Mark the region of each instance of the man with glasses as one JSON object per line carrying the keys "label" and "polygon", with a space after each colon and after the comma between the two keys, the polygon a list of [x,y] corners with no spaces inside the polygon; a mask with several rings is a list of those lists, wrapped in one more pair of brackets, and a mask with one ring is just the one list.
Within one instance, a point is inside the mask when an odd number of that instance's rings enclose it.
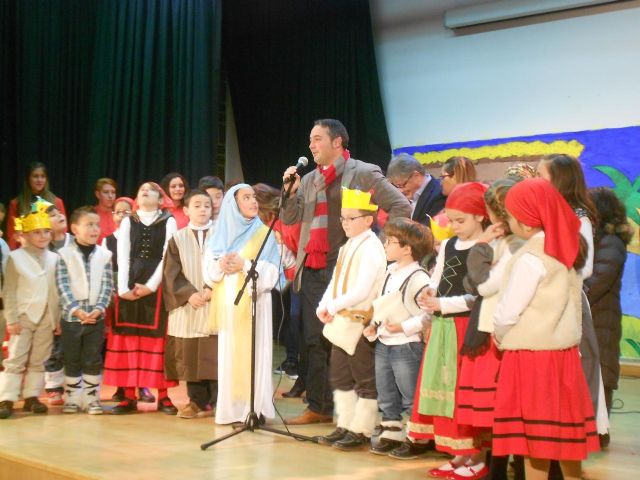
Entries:
{"label": "man with glasses", "polygon": [[387,170],[387,179],[410,201],[412,209],[411,219],[428,226],[430,217],[433,217],[442,211],[445,205],[446,197],[442,195],[442,188],[439,180],[431,177],[426,171],[423,165],[414,156],[402,153],[392,158]]}
{"label": "man with glasses", "polygon": [[409,202],[386,180],[378,166],[351,158],[347,149],[349,137],[345,127],[340,121],[333,119],[316,120],[310,135],[310,150],[318,167],[300,179],[294,167],[289,167],[284,173],[283,180],[294,179],[291,197],[286,203],[281,215],[284,224],[302,223],[294,283],[295,290],[301,293],[303,336],[306,347],[308,362],[306,369],[306,395],[309,406],[301,415],[285,422],[290,425],[333,422],[333,407],[332,390],[329,384],[328,367],[331,344],[322,334],[323,324],[316,315],[316,309],[328,285],[336,262],[339,249],[347,240],[340,221],[342,187],[372,192],[372,202],[378,205],[392,217],[408,217],[410,213]]}

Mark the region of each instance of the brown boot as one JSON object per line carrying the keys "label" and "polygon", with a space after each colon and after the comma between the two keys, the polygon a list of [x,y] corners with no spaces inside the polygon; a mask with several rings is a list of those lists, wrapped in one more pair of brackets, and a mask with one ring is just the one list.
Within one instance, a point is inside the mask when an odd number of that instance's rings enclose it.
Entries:
{"label": "brown boot", "polygon": [[285,425],[303,425],[321,423],[333,423],[333,415],[324,415],[314,412],[307,408],[303,411],[301,415],[290,419],[285,420]]}

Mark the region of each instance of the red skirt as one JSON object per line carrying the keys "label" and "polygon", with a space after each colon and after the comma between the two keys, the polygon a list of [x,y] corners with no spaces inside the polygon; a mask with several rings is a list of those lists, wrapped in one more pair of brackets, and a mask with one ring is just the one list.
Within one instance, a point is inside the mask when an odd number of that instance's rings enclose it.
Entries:
{"label": "red skirt", "polygon": [[122,335],[111,333],[107,339],[107,349],[104,370],[104,384],[122,387],[147,387],[163,389],[177,386],[178,382],[174,380],[166,380],[164,369],[165,338],[156,338],[131,335]]}
{"label": "red skirt", "polygon": [[492,428],[493,422],[497,377],[500,364],[500,353],[492,339],[489,339],[490,347],[483,353],[473,358],[462,356],[461,366],[458,383],[459,395],[455,415],[459,423],[479,427]]}
{"label": "red skirt", "polygon": [[[457,407],[452,418],[428,415],[423,415],[418,412],[420,395],[420,388],[416,388],[411,418],[408,426],[409,436],[415,439],[427,439],[435,441],[437,449],[454,455],[471,455],[479,452],[481,445],[481,437],[482,432],[473,426],[461,424],[457,417]],[[461,361],[461,356],[459,352],[462,346],[469,319],[468,317],[455,317],[458,353],[457,362],[457,379],[455,395],[456,406],[458,405],[460,396],[459,388]],[[420,385],[422,376],[422,364],[418,377],[418,385]]]}
{"label": "red skirt", "polygon": [[504,351],[497,384],[493,438],[493,453],[498,456],[511,454],[529,456],[533,458],[569,461],[585,460],[590,452],[599,451],[599,441],[596,429],[593,407],[584,375],[577,347],[564,350],[546,351]]}

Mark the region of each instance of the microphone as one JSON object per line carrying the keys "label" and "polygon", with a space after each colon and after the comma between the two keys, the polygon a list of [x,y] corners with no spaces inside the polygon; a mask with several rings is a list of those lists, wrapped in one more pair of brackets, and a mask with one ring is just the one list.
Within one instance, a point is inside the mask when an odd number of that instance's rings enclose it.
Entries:
{"label": "microphone", "polygon": [[[296,172],[296,173],[300,174],[299,173],[302,169],[308,165],[308,158],[304,156],[300,156],[302,157],[299,157],[296,166],[295,164]],[[288,183],[292,181],[295,181],[295,176],[293,173],[289,178],[285,183]]]}

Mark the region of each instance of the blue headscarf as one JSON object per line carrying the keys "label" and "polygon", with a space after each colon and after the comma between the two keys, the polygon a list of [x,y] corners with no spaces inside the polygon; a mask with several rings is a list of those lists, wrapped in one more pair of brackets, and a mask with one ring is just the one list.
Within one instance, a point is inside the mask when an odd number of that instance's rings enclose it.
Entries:
{"label": "blue headscarf", "polygon": [[[258,216],[251,219],[245,218],[240,212],[236,201],[235,194],[239,189],[252,187],[247,184],[238,184],[229,189],[225,194],[221,206],[219,215],[214,233],[208,243],[208,247],[212,252],[215,258],[233,252],[239,252],[260,228],[264,225]],[[267,242],[259,260],[267,261],[280,268],[280,257],[278,245],[272,232]]]}

